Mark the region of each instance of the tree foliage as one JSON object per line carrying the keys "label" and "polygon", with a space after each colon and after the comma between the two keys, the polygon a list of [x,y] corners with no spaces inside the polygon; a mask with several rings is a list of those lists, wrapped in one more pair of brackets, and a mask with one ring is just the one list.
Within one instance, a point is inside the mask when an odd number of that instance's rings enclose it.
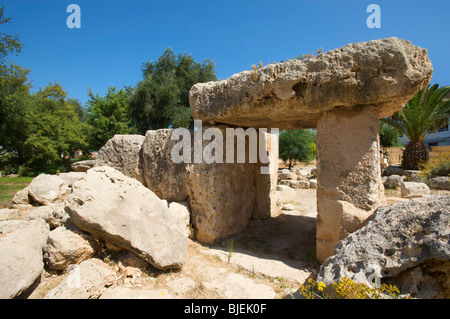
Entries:
{"label": "tree foliage", "polygon": [[[173,127],[190,127],[193,123],[189,105],[189,90],[195,83],[216,80],[214,63],[209,60],[197,63],[190,54],[180,54],[176,56],[170,48],[163,53],[156,62],[150,61],[143,64],[142,69],[143,79],[135,88],[127,87],[120,89],[111,86],[105,96],[94,95],[89,89],[89,102],[84,107],[78,99],[71,98],[58,82],[52,83],[32,95],[29,70],[5,61],[9,55],[20,53],[23,46],[18,36],[8,35],[0,32],[0,170],[4,173],[28,172],[35,174],[42,172],[53,173],[57,170],[67,169],[76,151],[99,150],[114,134],[131,134],[136,133],[145,134],[146,130]],[[11,18],[5,17],[3,7],[0,7],[0,24],[9,23]]]}
{"label": "tree foliage", "polygon": [[130,95],[131,89],[122,89],[118,90],[114,87],[109,87],[107,93],[104,97],[97,95],[95,97],[91,90],[89,90],[89,95],[90,99],[87,104],[88,108],[87,122],[90,126],[90,130],[88,138],[89,145],[92,149],[97,150],[103,146],[111,138],[116,134],[130,134],[134,132],[134,130],[131,126],[131,120],[129,104],[128,100]]}
{"label": "tree foliage", "polygon": [[400,142],[400,134],[397,129],[381,121],[380,122],[379,131],[380,139],[380,143],[381,147],[385,148],[398,146]]}
{"label": "tree foliage", "polygon": [[312,131],[308,130],[289,130],[285,131],[281,131],[279,137],[279,157],[288,164],[290,169],[297,161],[304,162],[308,162],[316,157],[316,152],[315,135]]}
{"label": "tree foliage", "polygon": [[[13,35],[8,35],[0,31],[0,64],[3,65],[7,62],[5,60],[8,55],[20,53],[23,45],[20,41],[18,35],[12,36]],[[9,23],[11,19],[10,17],[5,17],[4,13],[4,9],[3,5],[0,9],[0,25],[2,24]]]}
{"label": "tree foliage", "polygon": [[440,87],[436,84],[418,91],[411,100],[407,102],[405,108],[397,112],[389,118],[383,119],[383,122],[390,125],[406,136],[410,140],[403,154],[402,165],[404,168],[418,170],[419,166],[426,163],[429,158],[429,153],[424,141],[427,137],[448,124],[450,113],[450,100],[444,97],[450,92],[450,86]]}
{"label": "tree foliage", "polygon": [[151,61],[144,63],[142,68],[143,80],[139,82],[130,101],[130,105],[132,121],[138,133],[143,134],[150,129],[156,129],[172,127],[191,127],[193,124],[189,102],[189,91],[194,84],[202,82],[212,81],[216,79],[215,69],[215,65],[211,60],[206,60],[201,63],[195,61],[191,55],[187,54],[179,54],[177,58],[171,49],[168,47],[156,62]]}
{"label": "tree foliage", "polygon": [[68,159],[73,156],[75,151],[86,147],[86,142],[87,126],[81,122],[75,105],[70,102],[67,98],[67,94],[59,83],[50,84],[46,87],[33,95],[32,106],[27,113],[27,117],[29,133],[25,143],[28,153],[27,165],[35,169],[45,170],[46,166],[56,167],[63,164],[64,160]]}

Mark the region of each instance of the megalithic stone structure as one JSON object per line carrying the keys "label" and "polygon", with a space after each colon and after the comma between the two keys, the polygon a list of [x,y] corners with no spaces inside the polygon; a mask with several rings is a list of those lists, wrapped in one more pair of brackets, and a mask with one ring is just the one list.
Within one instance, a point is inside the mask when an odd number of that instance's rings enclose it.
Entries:
{"label": "megalithic stone structure", "polygon": [[[359,43],[353,43],[305,60],[292,60],[271,64],[259,69],[238,73],[226,80],[193,85],[189,98],[193,117],[210,125],[223,125],[244,127],[291,129],[317,128],[318,168],[318,186],[317,197],[318,211],[317,234],[317,259],[322,262],[331,255],[337,242],[350,233],[361,227],[377,206],[385,202],[379,166],[378,120],[391,115],[402,108],[419,90],[429,85],[433,69],[426,50],[398,38],[390,38]],[[214,189],[209,189],[209,195],[214,196]]]}

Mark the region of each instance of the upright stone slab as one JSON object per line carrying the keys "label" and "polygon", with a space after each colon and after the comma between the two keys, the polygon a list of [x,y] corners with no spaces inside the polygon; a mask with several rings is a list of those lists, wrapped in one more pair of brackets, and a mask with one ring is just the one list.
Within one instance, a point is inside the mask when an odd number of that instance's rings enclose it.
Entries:
{"label": "upright stone slab", "polygon": [[258,137],[258,153],[266,153],[268,162],[264,164],[258,155],[258,162],[255,166],[256,170],[255,175],[255,181],[256,193],[254,210],[252,215],[252,219],[266,219],[271,217],[276,211],[276,192],[279,161],[278,146],[278,136],[275,134],[263,132],[259,132]]}
{"label": "upright stone slab", "polygon": [[[197,239],[205,243],[213,243],[218,240],[238,233],[246,227],[253,214],[255,202],[256,190],[254,182],[256,170],[256,164],[248,162],[248,152],[246,152],[246,163],[226,163],[226,126],[220,126],[208,127],[204,126],[203,131],[216,128],[223,137],[223,162],[207,163],[204,157],[202,161],[188,165],[188,175],[190,206],[192,211],[191,219]],[[203,140],[203,151],[210,141]]]}
{"label": "upright stone slab", "polygon": [[157,130],[150,130],[146,132],[145,139],[143,145],[143,169],[146,186],[151,190],[159,197],[166,200],[179,202],[186,201],[188,197],[186,163],[175,163],[171,157],[172,149],[178,141],[170,139],[174,129],[161,129]]}
{"label": "upright stone slab", "polygon": [[384,188],[381,182],[378,135],[379,121],[376,106],[362,109],[336,109],[324,113],[318,123],[317,131],[318,175],[317,206],[318,211],[317,232],[317,259],[322,262],[333,253],[335,245],[349,234],[360,228],[376,207],[385,202],[384,195]]}
{"label": "upright stone slab", "polygon": [[109,166],[118,170],[128,177],[134,178],[144,184],[142,165],[142,146],[144,142],[144,136],[138,135],[119,135],[115,135],[98,151],[98,155],[95,161],[95,166]]}

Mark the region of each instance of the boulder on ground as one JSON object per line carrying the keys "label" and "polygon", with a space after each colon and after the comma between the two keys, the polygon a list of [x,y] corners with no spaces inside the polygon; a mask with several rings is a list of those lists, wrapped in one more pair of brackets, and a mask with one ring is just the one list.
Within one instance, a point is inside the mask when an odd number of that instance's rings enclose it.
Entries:
{"label": "boulder on ground", "polygon": [[449,243],[450,233],[450,196],[440,195],[434,195],[395,203],[389,206],[382,206],[378,208],[365,226],[339,242],[333,256],[329,257],[322,265],[317,280],[323,282],[328,286],[345,276],[359,283],[371,284],[371,280],[376,276],[381,277],[381,283],[394,284],[400,288],[401,294],[407,294],[419,298],[450,298],[450,247]]}
{"label": "boulder on ground", "polygon": [[391,189],[400,187],[404,179],[404,177],[399,175],[392,174],[392,175],[387,176],[383,183],[386,189]]}
{"label": "boulder on ground", "polygon": [[403,198],[409,198],[422,197],[425,195],[430,195],[430,190],[428,186],[424,183],[412,182],[402,182],[401,186],[400,184],[401,196]]}
{"label": "boulder on ground", "polygon": [[42,219],[46,221],[49,225],[51,230],[61,226],[65,225],[69,217],[67,213],[64,208],[64,203],[58,204],[50,204],[46,206],[41,206],[34,209],[29,212],[29,220],[36,219]]}
{"label": "boulder on ground", "polygon": [[28,186],[23,189],[17,192],[16,193],[13,198],[12,201],[13,204],[28,204],[32,202],[32,200],[29,195],[29,188]]}
{"label": "boulder on ground", "polygon": [[94,258],[83,261],[78,265],[72,266],[66,278],[57,286],[44,296],[44,299],[95,299],[99,298],[106,288],[114,283],[116,277],[116,273],[110,266],[99,259]]}
{"label": "boulder on ground", "polygon": [[76,227],[123,249],[128,250],[160,269],[179,268],[184,264],[187,250],[187,239],[183,231],[184,223],[169,213],[166,201],[162,200],[139,182],[124,175],[114,168],[103,166],[90,169],[83,180],[74,183],[72,193],[65,202],[67,211]]}
{"label": "boulder on ground", "polygon": [[85,234],[74,227],[68,228],[62,226],[51,231],[48,236],[47,242],[43,249],[44,253],[44,260],[46,264],[50,269],[65,270],[70,264],[77,264],[94,256],[100,246],[86,234]]}
{"label": "boulder on ground", "polygon": [[71,167],[72,171],[77,172],[85,172],[91,168],[95,166],[95,160],[82,160],[84,161],[79,161],[71,164]]}
{"label": "boulder on ground", "polygon": [[86,173],[84,172],[68,172],[64,173],[59,173],[58,176],[64,180],[70,188],[71,186],[72,188],[73,183],[80,180],[84,177]]}
{"label": "boulder on ground", "polygon": [[12,208],[13,209],[7,208],[2,208],[4,209],[0,209],[0,221],[3,221],[15,219],[19,219],[20,213],[18,209]]}
{"label": "boulder on ground", "polygon": [[9,221],[0,221],[0,250],[1,254],[0,263],[0,299],[13,298],[25,291],[39,278],[44,268],[42,250],[47,240],[49,231],[49,227],[43,220],[39,219],[38,220],[26,221],[13,220]]}
{"label": "boulder on ground", "polygon": [[145,137],[141,135],[114,135],[98,152],[95,162],[95,166],[109,166],[114,168],[121,172],[126,176],[136,179],[142,183],[144,182],[142,167],[142,147]]}
{"label": "boulder on ground", "polygon": [[283,203],[290,203],[294,201],[296,195],[295,193],[295,189],[292,188],[292,187],[285,185],[277,185],[277,189],[276,187],[277,193],[281,194],[280,195],[279,200]]}
{"label": "boulder on ground", "polygon": [[33,201],[37,203],[42,205],[46,205],[57,202],[62,202],[68,194],[69,194],[70,190],[67,183],[63,179],[56,175],[41,174],[32,180],[28,187],[28,192]]}
{"label": "boulder on ground", "polygon": [[440,176],[432,178],[429,181],[429,186],[430,184],[432,188],[440,190],[450,190],[450,177],[448,176]]}
{"label": "boulder on ground", "polygon": [[297,181],[290,181],[289,186],[295,189],[309,189],[310,187],[310,182],[305,180],[301,180]]}
{"label": "boulder on ground", "polygon": [[193,238],[193,230],[190,223],[190,213],[191,215],[190,209],[189,202],[173,202],[169,204],[169,213],[179,219],[184,223],[185,227],[183,230],[186,232],[186,236],[192,238]]}
{"label": "boulder on ground", "polygon": [[421,171],[417,170],[406,170],[399,166],[392,165],[383,170],[382,175],[385,176],[396,175],[409,177],[413,178],[419,175]]}
{"label": "boulder on ground", "polygon": [[278,179],[281,180],[290,180],[294,181],[297,180],[297,174],[294,173],[286,169],[284,169],[279,172],[278,175]]}

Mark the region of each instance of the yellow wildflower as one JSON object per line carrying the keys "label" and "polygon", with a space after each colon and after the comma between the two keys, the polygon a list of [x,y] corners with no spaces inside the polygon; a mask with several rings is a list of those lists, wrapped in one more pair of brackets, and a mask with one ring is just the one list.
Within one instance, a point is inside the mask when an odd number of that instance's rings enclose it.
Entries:
{"label": "yellow wildflower", "polygon": [[319,291],[323,291],[324,288],[326,288],[326,286],[323,282],[319,282],[317,285],[317,287]]}

